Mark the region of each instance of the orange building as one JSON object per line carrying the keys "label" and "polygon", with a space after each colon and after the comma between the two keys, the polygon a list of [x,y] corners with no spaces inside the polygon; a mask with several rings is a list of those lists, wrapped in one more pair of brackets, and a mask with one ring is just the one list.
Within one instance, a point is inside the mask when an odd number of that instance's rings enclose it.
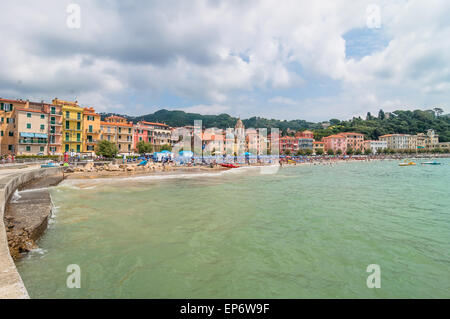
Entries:
{"label": "orange building", "polygon": [[105,121],[100,121],[101,140],[107,140],[115,143],[117,147],[120,154],[130,154],[130,155],[134,152],[133,145],[133,124],[129,122],[124,118],[119,116],[112,116],[105,118]]}
{"label": "orange building", "polygon": [[17,145],[15,138],[15,116],[14,111],[16,107],[25,107],[29,103],[28,101],[20,100],[0,99],[0,107],[1,127],[1,131],[0,138],[1,148],[0,148],[2,156],[7,155],[11,155],[15,154]]}
{"label": "orange building", "polygon": [[364,151],[364,134],[352,132],[346,132],[342,133],[339,133],[339,135],[345,136],[347,144],[347,148],[351,148],[354,151],[358,150],[363,151]]}

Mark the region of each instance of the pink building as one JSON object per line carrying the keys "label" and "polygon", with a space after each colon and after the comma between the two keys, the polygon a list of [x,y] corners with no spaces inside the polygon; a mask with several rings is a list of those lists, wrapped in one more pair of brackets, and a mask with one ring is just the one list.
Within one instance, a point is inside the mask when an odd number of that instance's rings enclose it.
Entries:
{"label": "pink building", "polygon": [[280,154],[285,154],[288,150],[291,155],[294,155],[298,150],[298,139],[297,137],[289,136],[284,136],[279,138],[279,144]]}
{"label": "pink building", "polygon": [[330,149],[334,151],[336,153],[339,149],[343,154],[346,152],[347,148],[347,140],[346,136],[338,134],[337,135],[333,135],[329,136],[323,138],[324,146],[324,151],[326,152]]}

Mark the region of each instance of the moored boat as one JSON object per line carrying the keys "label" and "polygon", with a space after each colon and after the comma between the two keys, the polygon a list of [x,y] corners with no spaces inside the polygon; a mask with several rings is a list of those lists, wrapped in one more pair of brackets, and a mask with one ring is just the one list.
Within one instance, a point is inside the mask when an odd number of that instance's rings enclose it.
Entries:
{"label": "moored boat", "polygon": [[237,168],[240,167],[232,164],[231,164],[219,164],[223,167],[230,168]]}
{"label": "moored boat", "polygon": [[423,162],[420,164],[425,165],[441,165],[441,163],[436,161],[431,161],[433,162]]}
{"label": "moored boat", "polygon": [[405,162],[399,163],[399,166],[412,166],[416,165],[416,163],[411,161],[412,162]]}

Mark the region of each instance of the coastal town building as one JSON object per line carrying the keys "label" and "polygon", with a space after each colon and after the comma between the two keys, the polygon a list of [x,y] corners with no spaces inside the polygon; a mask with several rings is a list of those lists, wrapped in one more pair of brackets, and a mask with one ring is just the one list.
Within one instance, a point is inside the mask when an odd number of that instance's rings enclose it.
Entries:
{"label": "coastal town building", "polygon": [[425,133],[419,133],[416,135],[417,141],[417,148],[419,149],[430,148],[434,148],[439,142],[439,137],[435,132],[434,130],[430,129]]}
{"label": "coastal town building", "polygon": [[381,152],[383,150],[387,148],[387,141],[371,140],[367,140],[365,141],[364,142],[364,149],[370,149],[372,154],[377,154]]}
{"label": "coastal town building", "polygon": [[345,137],[346,139],[347,149],[351,149],[354,151],[358,151],[356,150],[363,151],[364,149],[364,134],[352,132],[344,132],[338,134],[341,135]]}
{"label": "coastal town building", "polygon": [[387,145],[387,148],[396,150],[401,149],[413,149],[417,148],[417,138],[411,135],[407,134],[388,134],[379,137],[379,140],[384,141],[386,141]]}
{"label": "coastal town building", "polygon": [[313,144],[313,153],[316,154],[320,153],[320,152],[324,153],[324,142],[320,141],[314,141]]}
{"label": "coastal town building", "polygon": [[134,132],[133,147],[136,151],[136,144],[142,141],[152,144],[154,151],[160,151],[162,145],[173,145],[174,141],[172,139],[172,129],[167,125],[163,123],[140,121],[134,127]]}
{"label": "coastal town building", "polygon": [[16,152],[17,155],[48,155],[48,115],[40,108],[32,108],[28,107],[22,108],[17,107],[15,110],[15,119],[16,125],[15,134],[15,145],[17,145]]}
{"label": "coastal town building", "polygon": [[15,116],[14,111],[16,107],[25,107],[28,101],[18,100],[4,99],[0,99],[0,105],[1,127],[0,135],[1,151],[1,155],[14,155],[17,150],[16,148],[17,146],[15,138],[15,126],[14,122],[15,120]]}
{"label": "coastal town building", "polygon": [[308,138],[302,137],[300,138],[299,138],[297,143],[298,145],[298,149],[301,150],[305,150],[309,149],[309,150],[313,151],[314,145],[313,146],[314,140],[313,138]]}
{"label": "coastal town building", "polygon": [[445,149],[449,149],[450,151],[450,142],[442,142],[437,144],[436,143],[435,148]]}
{"label": "coastal town building", "polygon": [[62,105],[44,104],[44,111],[48,116],[49,121],[48,124],[48,155],[62,155],[63,151],[62,150],[62,140],[63,136],[62,125]]}
{"label": "coastal town building", "polygon": [[131,155],[133,152],[133,133],[134,131],[133,124],[123,117],[114,115],[105,118],[105,120],[100,122],[100,132],[101,140],[106,140],[116,144],[119,154]]}
{"label": "coastal town building", "polygon": [[297,137],[293,136],[283,136],[279,138],[279,142],[280,154],[295,154],[298,150],[298,144],[299,140]]}
{"label": "coastal town building", "polygon": [[62,148],[63,152],[78,153],[82,152],[83,136],[83,130],[82,126],[83,122],[83,108],[79,106],[77,101],[73,102],[60,100],[56,98],[52,100],[52,104],[62,106],[62,118],[63,124],[62,135],[63,133]]}
{"label": "coastal town building", "polygon": [[90,155],[95,155],[95,148],[96,144],[100,141],[101,129],[100,131],[101,116],[95,112],[94,108],[85,107],[83,110],[83,148],[82,146],[83,153],[86,153]]}
{"label": "coastal town building", "polygon": [[324,151],[328,153],[328,150],[332,150],[336,154],[339,150],[344,155],[347,150],[347,138],[343,135],[338,134],[336,135],[332,135],[325,137],[322,139],[324,143]]}

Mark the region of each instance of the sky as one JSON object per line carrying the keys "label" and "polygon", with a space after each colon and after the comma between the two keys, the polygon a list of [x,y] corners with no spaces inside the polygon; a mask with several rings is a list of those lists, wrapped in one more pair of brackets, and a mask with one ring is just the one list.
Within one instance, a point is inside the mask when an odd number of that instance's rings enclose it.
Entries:
{"label": "sky", "polygon": [[94,0],[17,0],[0,2],[0,41],[0,97],[50,102],[54,97],[79,102],[81,106],[94,107],[97,111],[136,115],[152,113],[162,108],[207,114],[226,113],[244,118],[257,116],[280,119],[304,119],[310,121],[323,121],[331,118],[346,119],[357,116],[399,109],[430,109],[438,106],[449,112],[450,88],[450,0],[339,1],[263,0],[166,0],[162,1]]}

